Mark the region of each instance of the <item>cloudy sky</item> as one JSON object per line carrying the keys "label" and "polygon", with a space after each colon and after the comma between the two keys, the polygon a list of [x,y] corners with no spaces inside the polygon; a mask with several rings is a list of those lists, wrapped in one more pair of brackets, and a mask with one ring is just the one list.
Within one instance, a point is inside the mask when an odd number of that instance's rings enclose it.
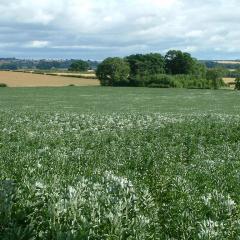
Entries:
{"label": "cloudy sky", "polygon": [[240,59],[240,0],[40,0],[0,0],[0,57],[39,58],[79,58],[100,60],[109,56],[123,56],[134,53],[158,52],[163,53],[170,49],[179,49],[190,52],[194,56],[201,59]]}

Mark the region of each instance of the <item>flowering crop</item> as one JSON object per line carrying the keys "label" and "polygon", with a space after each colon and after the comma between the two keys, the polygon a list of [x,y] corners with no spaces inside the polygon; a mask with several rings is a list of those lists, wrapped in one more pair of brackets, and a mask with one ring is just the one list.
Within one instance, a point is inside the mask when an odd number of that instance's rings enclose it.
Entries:
{"label": "flowering crop", "polygon": [[5,110],[0,112],[0,239],[238,239],[240,235],[240,171],[240,116],[233,116],[222,114],[195,114],[189,115],[148,113],[150,114],[130,113],[92,114],[62,113],[38,113]]}

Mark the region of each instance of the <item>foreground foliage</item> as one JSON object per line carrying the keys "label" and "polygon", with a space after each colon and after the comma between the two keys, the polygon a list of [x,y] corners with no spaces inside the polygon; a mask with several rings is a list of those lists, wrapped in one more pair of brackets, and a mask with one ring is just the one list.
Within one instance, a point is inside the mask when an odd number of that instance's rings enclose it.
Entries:
{"label": "foreground foliage", "polygon": [[0,83],[0,87],[6,87],[8,86],[4,83]]}
{"label": "foreground foliage", "polygon": [[197,115],[123,114],[81,114],[35,113],[2,111],[0,115],[0,167],[1,171],[0,194],[0,239],[238,239],[240,232],[240,189],[239,185],[240,149],[240,117],[225,115]]}

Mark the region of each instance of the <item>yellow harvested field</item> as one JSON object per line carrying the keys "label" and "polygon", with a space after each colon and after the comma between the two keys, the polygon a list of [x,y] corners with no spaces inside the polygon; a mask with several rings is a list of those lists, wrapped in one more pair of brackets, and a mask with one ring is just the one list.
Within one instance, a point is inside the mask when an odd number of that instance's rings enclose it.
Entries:
{"label": "yellow harvested field", "polygon": [[93,78],[97,76],[93,73],[59,73],[55,72],[57,73],[53,72],[55,73],[50,73],[52,74],[60,76],[70,76],[68,75],[73,76],[82,76],[89,77],[93,77]]}
{"label": "yellow harvested field", "polygon": [[223,78],[223,80],[225,83],[226,84],[227,84],[232,88],[236,87],[235,86],[235,78]]}
{"label": "yellow harvested field", "polygon": [[223,80],[226,84],[233,83],[235,82],[235,78],[223,78]]}
{"label": "yellow harvested field", "polygon": [[41,74],[37,74],[18,72],[4,71],[0,71],[0,83],[5,83],[9,87],[57,87],[73,85],[78,86],[96,86],[100,85],[98,80],[96,79],[87,79],[70,77],[60,76],[53,76]]}

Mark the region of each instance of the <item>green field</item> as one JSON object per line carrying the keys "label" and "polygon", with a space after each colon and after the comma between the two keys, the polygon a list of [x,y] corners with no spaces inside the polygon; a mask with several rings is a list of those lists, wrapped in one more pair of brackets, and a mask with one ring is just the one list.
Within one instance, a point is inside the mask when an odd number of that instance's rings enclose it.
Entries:
{"label": "green field", "polygon": [[216,91],[204,90],[87,87],[68,87],[64,88],[10,88],[0,89],[0,239],[104,239],[109,240],[164,239],[240,239],[240,110],[239,103],[240,95],[238,91],[220,90]]}
{"label": "green field", "polygon": [[222,90],[215,91],[211,90],[162,89],[135,88],[87,87],[63,87],[61,88],[0,88],[0,109],[11,109],[35,111],[58,111],[65,112],[88,113],[111,113],[115,112],[120,113],[160,113],[187,114],[198,113],[219,113],[236,114],[240,113],[240,106],[239,104],[240,92],[236,91]]}

